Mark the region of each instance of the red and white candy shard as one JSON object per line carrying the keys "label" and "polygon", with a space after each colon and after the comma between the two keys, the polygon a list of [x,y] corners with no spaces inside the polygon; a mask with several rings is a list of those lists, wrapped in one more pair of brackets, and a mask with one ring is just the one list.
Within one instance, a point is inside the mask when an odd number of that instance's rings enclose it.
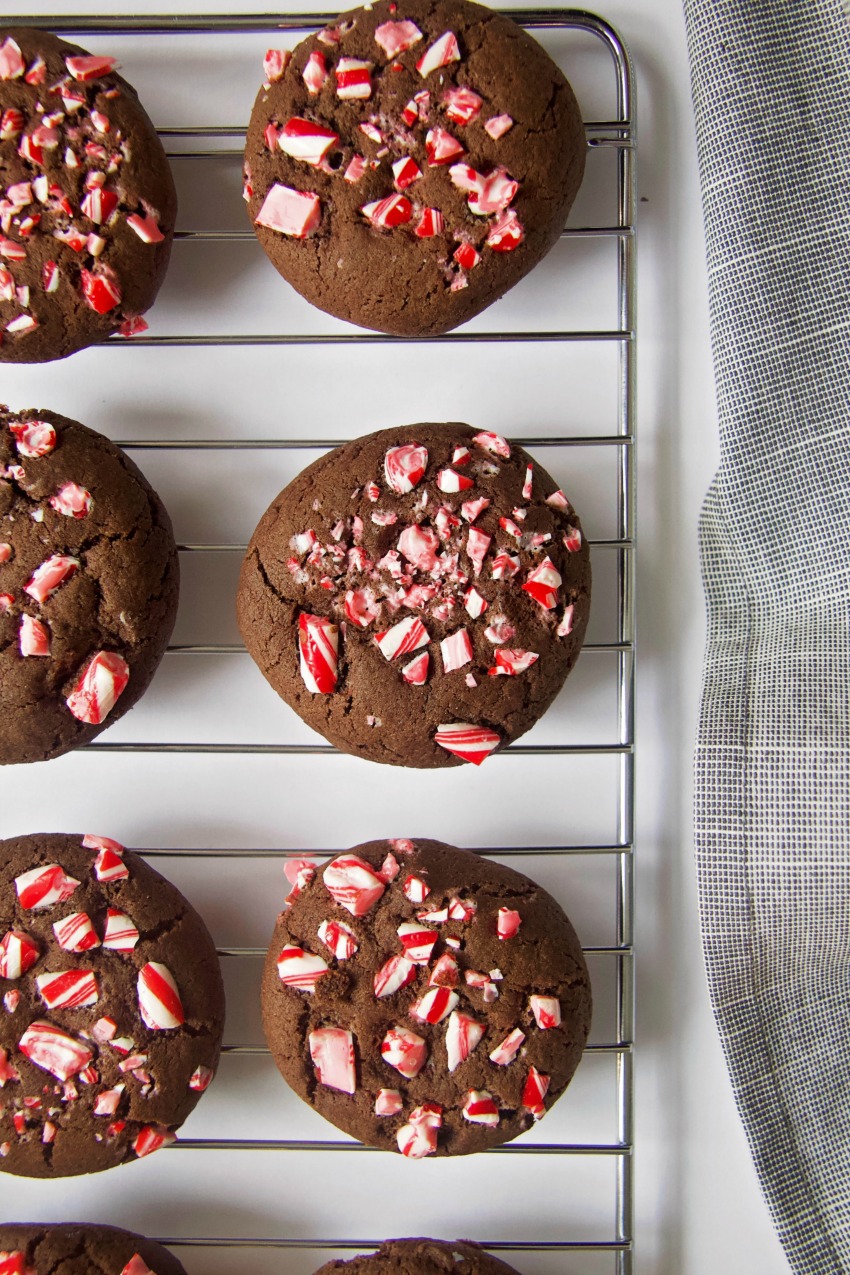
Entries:
{"label": "red and white candy shard", "polygon": [[472,479],[451,469],[444,469],[439,471],[436,481],[440,491],[451,494],[471,488],[474,484]]}
{"label": "red and white candy shard", "polygon": [[442,97],[447,116],[454,122],[462,125],[466,125],[476,118],[480,112],[482,104],[482,98],[475,92],[465,87],[454,87],[445,91]]}
{"label": "red and white candy shard", "polygon": [[421,170],[411,157],[405,156],[396,161],[391,165],[395,184],[398,190],[404,190],[423,176]]}
{"label": "red and white candy shard", "polygon": [[130,873],[120,854],[109,847],[105,847],[99,850],[93,865],[93,871],[98,881],[105,882],[110,882],[129,878]]}
{"label": "red and white candy shard", "polygon": [[130,214],[126,219],[129,226],[144,243],[151,244],[162,242],[165,237],[155,217],[151,215],[144,217],[138,214]]}
{"label": "red and white candy shard", "polygon": [[497,934],[499,939],[505,941],[514,938],[520,929],[522,919],[518,911],[503,907],[498,910],[497,921]]}
{"label": "red and white candy shard", "polygon": [[426,155],[430,166],[438,166],[448,164],[464,153],[464,148],[461,143],[445,130],[441,128],[434,128],[426,133]]}
{"label": "red and white candy shard", "polygon": [[485,1025],[465,1014],[456,1010],[450,1014],[446,1032],[446,1045],[448,1056],[448,1068],[451,1073],[472,1053],[484,1035]]}
{"label": "red and white candy shard", "polygon": [[358,951],[359,943],[354,932],[342,922],[334,921],[325,921],[319,926],[317,931],[320,941],[328,947],[337,960],[349,959]]}
{"label": "red and white candy shard", "polygon": [[60,1009],[75,1008],[95,1004],[99,998],[98,985],[93,971],[75,969],[59,972],[49,972],[35,977],[39,995],[49,1009]]}
{"label": "red and white candy shard", "polygon": [[45,421],[31,420],[10,423],[9,428],[16,440],[17,449],[20,455],[27,458],[37,458],[49,454],[54,450],[56,442],[56,433],[53,425]]}
{"label": "red and white candy shard", "polygon": [[133,1149],[136,1155],[141,1158],[175,1142],[177,1137],[173,1132],[158,1126],[145,1126],[140,1132],[132,1144]]}
{"label": "red and white candy shard", "polygon": [[19,45],[9,36],[0,48],[0,79],[9,80],[18,78],[24,74],[25,66]]}
{"label": "red and white candy shard", "polygon": [[468,900],[456,898],[452,898],[448,906],[447,913],[447,919],[451,920],[455,920],[466,923],[472,920],[477,911],[477,904],[472,900]]}
{"label": "red and white candy shard", "polygon": [[139,1254],[134,1254],[119,1275],[156,1275]]}
{"label": "red and white candy shard", "polygon": [[339,856],[328,864],[323,875],[323,883],[335,901],[356,917],[365,915],[378,901],[384,893],[386,886],[370,865],[358,856],[348,854]]}
{"label": "red and white candy shard", "polygon": [[285,72],[291,60],[291,50],[268,49],[264,55],[263,66],[265,78],[270,83],[280,80]]}
{"label": "red and white candy shard", "polygon": [[101,724],[109,714],[128,683],[129,677],[129,667],[122,657],[113,652],[99,651],[91,659],[84,669],[72,692],[67,698],[66,703],[69,710],[77,719],[88,724]]}
{"label": "red and white candy shard", "polygon": [[558,589],[562,582],[562,577],[548,556],[528,575],[526,582],[522,586],[523,591],[528,593],[546,610],[552,610],[558,605]]}
{"label": "red and white candy shard", "polygon": [[[480,260],[480,255],[471,243],[461,243],[453,254],[453,260],[464,270],[469,270],[475,267]],[[489,504],[489,500],[485,503]]]}
{"label": "red and white candy shard", "polygon": [[436,553],[439,543],[436,533],[430,528],[423,527],[419,525],[413,525],[404,529],[399,538],[398,545],[399,551],[410,564],[424,572],[431,572],[436,565],[437,560]]}
{"label": "red and white candy shard", "polygon": [[6,933],[0,941],[0,979],[17,980],[37,963],[39,956],[39,949],[35,941],[23,932],[12,930]]}
{"label": "red and white candy shard", "polygon": [[563,537],[563,542],[568,551],[574,553],[580,550],[582,543],[582,535],[580,530],[576,527],[570,527]]}
{"label": "red and white candy shard", "polygon": [[464,607],[471,618],[476,619],[480,617],[488,609],[489,605],[487,601],[478,591],[473,585],[464,593]]}
{"label": "red and white candy shard", "polygon": [[513,1062],[525,1038],[525,1034],[518,1028],[514,1028],[504,1039],[489,1055],[489,1059],[496,1065],[505,1066]]}
{"label": "red and white candy shard", "polygon": [[456,959],[449,953],[443,953],[438,959],[431,972],[429,984],[433,986],[448,987],[454,987],[458,985],[459,979],[459,968]]}
{"label": "red and white candy shard", "polygon": [[522,1106],[530,1111],[535,1120],[539,1120],[545,1113],[544,1099],[550,1084],[550,1077],[537,1071],[532,1065],[529,1070],[523,1089],[521,1100]]}
{"label": "red and white candy shard", "polygon": [[401,923],[396,930],[404,948],[404,954],[408,959],[416,964],[427,964],[431,957],[438,935],[436,931],[424,928],[418,923],[407,921]]}
{"label": "red and white candy shard", "polygon": [[107,1016],[99,1018],[91,1030],[91,1035],[94,1040],[101,1044],[111,1041],[115,1036],[117,1029],[117,1024],[115,1020]]}
{"label": "red and white candy shard", "polygon": [[351,183],[355,183],[361,179],[366,171],[366,161],[363,156],[355,153],[352,157],[343,175],[346,180]]}
{"label": "red and white candy shard", "polygon": [[110,950],[123,951],[132,951],[138,942],[140,936],[139,931],[129,916],[116,909],[108,908],[104,932],[103,947]]}
{"label": "red and white candy shard", "polygon": [[416,964],[406,956],[393,955],[379,969],[374,976],[373,983],[374,994],[376,998],[384,998],[391,995],[414,980],[416,976]]}
{"label": "red and white candy shard", "polygon": [[431,892],[430,888],[422,878],[414,875],[409,875],[405,880],[403,884],[403,891],[408,900],[414,903],[423,903]]}
{"label": "red and white candy shard", "polygon": [[82,82],[87,82],[106,75],[119,65],[117,59],[105,56],[79,55],[65,58],[66,67],[74,80]]}
{"label": "red and white candy shard", "polygon": [[407,655],[427,645],[430,640],[428,632],[420,619],[416,616],[410,615],[387,631],[376,636],[375,642],[387,660]]}
{"label": "red and white candy shard", "polygon": [[502,252],[512,251],[524,240],[524,231],[515,210],[508,208],[492,223],[485,243],[494,250]]}
{"label": "red and white candy shard", "polygon": [[420,220],[413,231],[420,238],[432,237],[442,232],[444,225],[443,213],[438,209],[430,207],[422,208]]}
{"label": "red and white candy shard", "polygon": [[410,221],[413,209],[409,200],[401,194],[393,194],[380,200],[371,202],[361,207],[360,211],[377,229],[391,229]]}
{"label": "red and white candy shard", "polygon": [[434,1153],[437,1147],[438,1131],[442,1123],[441,1110],[434,1104],[424,1104],[411,1113],[410,1121],[399,1129],[396,1136],[398,1147],[402,1154],[409,1158],[418,1159]]}
{"label": "red and white candy shard", "polygon": [[287,944],[282,950],[277,961],[277,969],[281,983],[297,990],[313,994],[315,990],[315,985],[319,978],[328,972],[328,965],[322,958],[295,945]]}
{"label": "red and white candy shard", "polygon": [[363,628],[369,627],[380,615],[380,607],[375,604],[374,595],[370,589],[348,590],[345,595],[344,604],[345,615],[348,620]]}
{"label": "red and white candy shard", "polygon": [[491,675],[516,675],[525,671],[539,660],[539,654],[519,649],[513,649],[501,648],[495,652],[495,666],[487,671]]}
{"label": "red and white candy shard", "polygon": [[510,130],[514,123],[513,118],[507,114],[500,115],[489,119],[484,123],[484,129],[493,140],[497,140]]}
{"label": "red and white candy shard", "polygon": [[475,577],[480,575],[484,560],[491,542],[491,537],[474,527],[470,527],[467,535],[466,552],[473,564]]}
{"label": "red and white candy shard", "polygon": [[90,1048],[61,1029],[44,1020],[35,1020],[26,1030],[19,1041],[18,1048],[33,1064],[49,1072],[59,1080],[65,1082],[89,1065],[94,1055]]}
{"label": "red and white candy shard", "polygon": [[121,288],[114,276],[108,268],[99,266],[95,272],[91,272],[86,269],[81,270],[80,275],[84,299],[89,306],[99,314],[106,314],[117,306],[122,298]]}
{"label": "red and white candy shard", "polygon": [[538,995],[530,995],[529,1004],[538,1027],[542,1029],[557,1028],[561,1023],[561,1010],[559,1000],[553,997]]}
{"label": "red and white candy shard", "polygon": [[492,1126],[499,1125],[499,1109],[491,1094],[485,1090],[480,1091],[469,1091],[461,1113],[467,1121]]}
{"label": "red and white candy shard", "polygon": [[412,21],[406,20],[399,21],[387,21],[376,28],[374,37],[389,59],[412,47],[423,38],[420,30]]}
{"label": "red and white candy shard", "polygon": [[421,482],[428,464],[428,452],[426,448],[421,448],[414,442],[405,442],[396,448],[389,448],[384,458],[384,476],[388,485],[401,496],[405,495]]}
{"label": "red and white candy shard", "polygon": [[402,1111],[403,1103],[401,1094],[398,1090],[388,1089],[380,1089],[375,1099],[374,1110],[375,1115],[384,1117],[398,1114]]}
{"label": "red and white candy shard", "polygon": [[385,857],[378,874],[381,880],[388,884],[395,880],[400,871],[400,866],[394,854],[390,851]]}
{"label": "red and white candy shard", "polygon": [[140,1014],[145,1025],[152,1030],[170,1030],[181,1026],[185,1020],[185,1014],[174,977],[166,966],[158,962],[148,962],[139,973],[137,981],[137,991]]}
{"label": "red and white candy shard", "polygon": [[318,51],[314,51],[310,55],[303,71],[302,77],[310,95],[315,95],[319,93],[327,78],[327,66],[324,54]]}
{"label": "red and white candy shard", "polygon": [[15,885],[21,907],[25,909],[37,909],[63,902],[70,898],[81,882],[67,875],[59,864],[50,864],[28,871],[15,878]]}
{"label": "red and white candy shard", "polygon": [[285,154],[317,167],[328,152],[338,141],[338,135],[333,130],[298,116],[291,117],[278,135],[278,146]]}
{"label": "red and white candy shard", "polygon": [[309,1032],[309,1049],[317,1080],[326,1087],[352,1094],[356,1091],[356,1078],[353,1035],[349,1031],[335,1027],[325,1027]]}
{"label": "red and white candy shard", "polygon": [[86,489],[72,482],[67,482],[60,487],[54,495],[49,498],[49,505],[60,514],[78,519],[85,517],[90,511],[92,500],[90,492]]}
{"label": "red and white candy shard", "polygon": [[299,616],[299,648],[300,674],[305,685],[311,693],[330,694],[336,689],[338,676],[339,644],[339,627],[325,618],[302,611]]}
{"label": "red and white candy shard", "polygon": [[402,679],[409,684],[417,686],[424,685],[427,679],[430,662],[430,654],[426,651],[416,657],[409,663],[402,668]]}
{"label": "red and white candy shard", "polygon": [[19,648],[22,657],[45,657],[49,655],[50,644],[48,631],[40,621],[26,614],[21,617],[19,632]]}
{"label": "red and white candy shard", "polygon": [[119,1084],[113,1088],[102,1091],[96,1098],[93,1109],[93,1115],[97,1117],[112,1117],[116,1112],[125,1088],[125,1084]]}
{"label": "red and white candy shard", "polygon": [[499,734],[489,728],[466,723],[448,723],[439,725],[434,737],[434,742],[446,751],[474,765],[480,765],[501,742]]}
{"label": "red and white candy shard", "polygon": [[509,459],[511,454],[510,445],[504,437],[492,432],[483,431],[475,435],[472,440],[473,444],[486,451],[503,459]]}
{"label": "red and white candy shard", "polygon": [[564,614],[556,630],[557,636],[562,637],[569,635],[572,631],[574,615],[574,605],[571,605],[565,608]]}
{"label": "red and white candy shard", "polygon": [[82,839],[82,843],[83,848],[95,850],[111,850],[115,855],[120,856],[124,854],[126,848],[120,843],[113,839],[95,834],[85,834]]}
{"label": "red and white candy shard", "polygon": [[466,629],[460,629],[444,638],[440,643],[440,647],[444,672],[448,673],[456,670],[467,664],[472,658],[473,653],[469,635]]}
{"label": "red and white candy shard", "polygon": [[371,97],[372,89],[370,74],[372,63],[353,58],[345,57],[340,59],[335,69],[337,88],[337,96],[342,100],[355,99],[367,99]]}
{"label": "red and white candy shard", "polygon": [[53,555],[42,563],[33,573],[29,581],[24,586],[24,591],[37,602],[44,603],[66,579],[73,575],[80,566],[79,559],[65,555]]}
{"label": "red and white candy shard", "polygon": [[209,1086],[215,1074],[212,1068],[200,1064],[191,1075],[188,1084],[189,1089],[198,1092],[204,1092]]}
{"label": "red and white candy shard", "polygon": [[395,1026],[387,1031],[381,1046],[381,1051],[384,1062],[393,1067],[407,1079],[412,1079],[421,1071],[427,1059],[428,1049],[426,1041],[415,1033],[403,1026]]}
{"label": "red and white candy shard", "polygon": [[256,224],[293,238],[306,238],[317,229],[321,220],[321,202],[318,195],[312,192],[303,192],[275,183],[269,191],[255,220]]}
{"label": "red and white candy shard", "polygon": [[416,68],[420,75],[425,78],[434,71],[455,61],[460,61],[460,51],[457,39],[453,32],[447,31],[429,47],[416,64]]}
{"label": "red and white candy shard", "polygon": [[428,990],[411,1006],[410,1011],[411,1016],[423,1022],[434,1024],[439,1023],[455,1009],[459,1002],[459,997],[455,992],[445,987],[437,986]]}

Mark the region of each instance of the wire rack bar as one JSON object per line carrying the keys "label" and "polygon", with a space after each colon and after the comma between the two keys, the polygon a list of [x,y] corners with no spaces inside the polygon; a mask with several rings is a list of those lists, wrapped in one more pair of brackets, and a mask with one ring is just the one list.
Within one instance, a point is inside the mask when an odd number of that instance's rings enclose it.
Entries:
{"label": "wire rack bar", "polygon": [[[589,146],[615,151],[618,199],[615,224],[566,227],[564,239],[612,239],[617,255],[617,326],[610,329],[453,333],[425,340],[434,345],[510,345],[608,342],[618,347],[618,424],[614,434],[527,438],[529,447],[614,447],[617,467],[617,535],[589,542],[594,548],[617,554],[617,640],[585,645],[585,650],[617,657],[617,742],[593,745],[513,745],[498,756],[580,755],[612,757],[617,767],[617,813],[614,839],[600,844],[488,847],[485,852],[496,857],[551,856],[613,856],[615,877],[615,931],[613,944],[584,947],[586,954],[611,960],[616,966],[615,1040],[589,1044],[588,1054],[613,1057],[616,1070],[617,1137],[606,1143],[511,1143],[484,1154],[607,1158],[615,1162],[614,1238],[544,1241],[526,1238],[483,1243],[488,1250],[514,1252],[612,1253],[618,1275],[634,1275],[634,1195],[633,1165],[634,1117],[634,804],[635,782],[634,701],[635,640],[634,603],[635,491],[635,144],[633,79],[627,51],[614,30],[600,18],[583,12],[548,8],[503,11],[530,30],[569,29],[593,34],[610,52],[616,85],[616,118],[584,122]],[[69,36],[278,34],[311,31],[335,20],[336,14],[139,15],[118,17],[72,15],[7,18],[7,25],[47,28]],[[105,342],[107,348],[389,346],[420,341],[365,332],[308,335],[304,333],[151,335]],[[188,149],[167,149],[172,161],[241,160],[244,125],[168,123],[158,129],[166,144],[185,142]],[[88,746],[88,752],[278,756],[333,755],[339,751],[327,745],[289,745],[97,742]],[[127,450],[202,451],[328,449],[344,439],[209,439],[134,439],[122,444]],[[159,1241],[175,1248],[364,1250],[376,1247],[382,1240],[173,1236]],[[172,1149],[200,1151],[353,1152],[374,1150],[352,1141],[190,1138],[179,1140]],[[339,850],[259,848],[173,848],[140,851],[146,857],[260,858],[329,857]],[[236,245],[253,241],[252,231],[179,230],[177,243]],[[171,654],[231,655],[245,653],[238,643],[186,643],[169,646]],[[226,1057],[269,1056],[268,1046],[235,1041],[222,1047]],[[243,553],[245,545],[189,543],[178,546],[185,553]],[[264,958],[264,948],[219,947],[219,955],[230,960]]]}

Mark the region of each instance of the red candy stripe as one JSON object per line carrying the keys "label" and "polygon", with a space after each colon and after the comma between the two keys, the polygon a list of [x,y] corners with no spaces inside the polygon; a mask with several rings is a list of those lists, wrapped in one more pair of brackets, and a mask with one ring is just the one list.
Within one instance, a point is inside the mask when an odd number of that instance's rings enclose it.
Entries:
{"label": "red candy stripe", "polygon": [[349,1031],[334,1027],[327,1027],[312,1031],[309,1035],[309,1048],[317,1080],[326,1087],[352,1094],[356,1091],[356,1079],[353,1035]]}
{"label": "red candy stripe", "polygon": [[66,702],[69,711],[79,720],[89,724],[101,724],[109,714],[126,687],[129,677],[129,668],[123,658],[112,652],[99,651],[91,658]]}
{"label": "red candy stripe", "polygon": [[17,449],[20,455],[27,458],[37,458],[49,454],[54,450],[56,442],[56,433],[54,427],[49,422],[36,420],[10,423],[9,428],[16,440]]}
{"label": "red candy stripe", "polygon": [[110,950],[125,951],[130,951],[134,949],[140,937],[139,932],[129,916],[113,908],[108,908],[104,933],[103,947]]}
{"label": "red candy stripe", "polygon": [[66,1081],[86,1067],[95,1055],[90,1048],[67,1033],[44,1020],[35,1020],[25,1031],[19,1042],[18,1048],[33,1064],[49,1072],[62,1082]]}
{"label": "red candy stripe", "polygon": [[548,556],[528,575],[526,582],[522,586],[523,591],[528,593],[546,610],[554,609],[558,603],[558,590],[562,582],[562,577]]}
{"label": "red candy stripe", "polygon": [[65,57],[65,64],[74,81],[87,82],[99,78],[108,74],[119,65],[116,58],[105,56],[82,55]]}
{"label": "red candy stripe", "polygon": [[461,1063],[466,1060],[477,1046],[485,1032],[485,1025],[458,1010],[451,1012],[446,1032],[446,1045],[448,1057],[448,1070],[453,1073]]}
{"label": "red candy stripe", "polygon": [[415,1033],[402,1026],[395,1026],[386,1033],[381,1046],[381,1051],[384,1062],[393,1067],[408,1079],[413,1079],[422,1069],[428,1056],[428,1047],[426,1041]]}
{"label": "red candy stripe", "polygon": [[93,871],[98,881],[107,882],[129,878],[130,872],[120,855],[110,848],[106,847],[99,851],[94,862]]}
{"label": "red candy stripe", "polygon": [[185,1014],[176,984],[172,974],[165,965],[157,962],[148,962],[138,974],[137,987],[139,1009],[144,1023],[150,1030],[169,1030],[181,1026],[185,1020]]}
{"label": "red candy stripe", "polygon": [[431,45],[417,62],[416,67],[420,75],[425,79],[433,71],[460,59],[460,51],[457,39],[453,32],[447,30]]}
{"label": "red candy stripe", "polygon": [[407,50],[422,39],[422,33],[416,25],[409,19],[399,21],[387,21],[376,28],[374,37],[388,58],[393,58],[398,54]]}
{"label": "red candy stripe", "polygon": [[303,612],[299,616],[299,641],[300,673],[306,687],[312,693],[330,694],[336,689],[338,675],[339,627],[323,617]]}
{"label": "red candy stripe", "polygon": [[395,955],[389,958],[375,974],[373,982],[374,994],[376,998],[383,998],[391,995],[414,980],[416,976],[416,964],[407,957]]}
{"label": "red candy stripe", "polygon": [[437,986],[429,990],[411,1006],[410,1014],[421,1021],[433,1024],[439,1023],[453,1011],[459,1002],[459,996],[448,988]]}
{"label": "red candy stripe", "polygon": [[282,949],[277,962],[277,969],[281,983],[297,990],[313,994],[315,990],[315,985],[321,976],[328,972],[328,965],[322,958],[297,946],[289,944]]}
{"label": "red candy stripe", "polygon": [[156,1275],[142,1258],[139,1254],[134,1254],[122,1270],[119,1275]]}
{"label": "red candy stripe", "polygon": [[323,882],[334,900],[356,917],[366,914],[382,896],[386,888],[385,884],[376,874],[370,865],[358,856],[352,855],[342,855],[330,862],[324,871]]}
{"label": "red candy stripe", "polygon": [[467,723],[451,723],[439,725],[434,737],[435,743],[445,750],[475,765],[480,765],[501,742],[499,735],[491,729]]}
{"label": "red candy stripe", "polygon": [[405,950],[405,956],[416,964],[427,964],[431,957],[438,935],[436,931],[424,928],[415,922],[402,922],[397,929],[397,933]]}
{"label": "red candy stripe", "polygon": [[275,182],[269,191],[255,220],[256,224],[293,238],[306,238],[318,228],[321,220],[321,202],[319,196],[312,192],[302,192]]}
{"label": "red candy stripe", "polygon": [[528,1001],[538,1027],[543,1030],[558,1027],[561,1023],[561,1010],[559,1000],[555,997],[532,995]]}
{"label": "red candy stripe", "polygon": [[314,166],[320,165],[325,156],[338,140],[338,134],[332,130],[314,122],[295,115],[289,119],[278,136],[278,147],[286,154]]}
{"label": "red candy stripe", "polygon": [[46,973],[35,977],[39,995],[49,1009],[60,1009],[76,1008],[95,1004],[99,998],[98,985],[93,971],[75,969],[52,973]]}
{"label": "red candy stripe", "polygon": [[23,932],[13,930],[7,932],[0,941],[0,979],[17,980],[37,963],[40,953],[37,943]]}
{"label": "red candy stripe", "polygon": [[497,934],[499,939],[505,941],[514,938],[519,931],[522,919],[518,911],[512,910],[504,907],[499,909],[497,920]]}
{"label": "red candy stripe", "polygon": [[376,635],[375,641],[385,658],[389,660],[407,655],[428,644],[430,640],[428,632],[420,619],[416,616],[408,616],[386,632]]}
{"label": "red candy stripe", "polygon": [[338,960],[348,959],[357,952],[359,945],[356,935],[351,929],[342,922],[332,921],[325,921],[318,927],[318,937],[329,949]]}
{"label": "red candy stripe", "polygon": [[76,572],[80,565],[78,558],[62,555],[53,555],[42,563],[33,573],[30,579],[24,586],[24,592],[42,605],[62,583]]}
{"label": "red candy stripe", "polygon": [[535,1120],[539,1120],[545,1113],[544,1099],[550,1084],[550,1077],[537,1071],[532,1065],[529,1070],[522,1094],[521,1100],[522,1106],[530,1111]]}
{"label": "red candy stripe", "polygon": [[480,1091],[469,1091],[461,1113],[467,1121],[492,1126],[499,1125],[499,1109],[491,1094],[485,1090]]}
{"label": "red candy stripe", "polygon": [[148,1155],[159,1149],[176,1141],[176,1135],[167,1129],[156,1126],[146,1126],[141,1131],[132,1144],[135,1154],[140,1158]]}
{"label": "red candy stripe", "polygon": [[513,1062],[525,1038],[525,1034],[518,1028],[514,1028],[489,1055],[490,1060],[497,1065],[505,1066]]}
{"label": "red candy stripe", "polygon": [[33,869],[15,878],[15,885],[21,907],[25,909],[35,909],[49,906],[58,902],[63,902],[69,899],[81,882],[65,874],[64,870],[57,864],[51,864]]}

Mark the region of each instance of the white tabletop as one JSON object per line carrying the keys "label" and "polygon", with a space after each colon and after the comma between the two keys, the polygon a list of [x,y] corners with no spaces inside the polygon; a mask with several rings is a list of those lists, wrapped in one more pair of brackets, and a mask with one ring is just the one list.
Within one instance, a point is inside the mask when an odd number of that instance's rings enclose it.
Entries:
{"label": "white tabletop", "polygon": [[[637,1269],[649,1275],[783,1273],[787,1268],[758,1189],[710,1013],[701,962],[691,832],[691,770],[704,626],[696,542],[698,507],[718,461],[701,219],[683,20],[679,0],[612,0],[600,10],[624,37],[636,65],[639,97],[639,417],[637,969]],[[0,397],[14,407],[43,406],[77,418],[117,439],[292,435],[336,438],[410,419],[481,419],[514,436],[602,431],[609,408],[607,355],[589,346],[563,353],[567,397],[550,398],[530,356],[519,398],[516,368],[492,350],[449,355],[442,369],[401,354],[374,379],[375,365],[308,347],[294,361],[276,350],[238,350],[212,362],[208,351],[90,351],[42,368],[2,367]],[[470,845],[554,843],[559,825],[560,776],[542,762],[521,781],[559,799],[499,807],[495,832],[456,772],[424,776],[335,761],[328,789],[316,794],[310,764],[199,758],[174,763],[166,757],[89,755],[4,773],[4,835],[48,829],[103,832],[138,847],[347,846],[369,836],[424,834]],[[418,1229],[510,1240],[517,1225],[503,1203],[546,1200],[552,1215],[541,1238],[558,1238],[564,1213],[577,1234],[610,1233],[610,1218],[592,1218],[600,1188],[588,1160],[564,1184],[546,1157],[499,1156],[399,1167],[385,1157],[302,1153],[288,1180],[272,1180],[281,1162],[261,1154],[171,1152],[100,1177],[42,1184],[6,1178],[0,1189],[0,1219],[113,1221],[156,1235],[374,1234],[382,1216],[389,1236]],[[282,710],[249,663],[182,667],[169,656],[145,700],[107,739],[306,740],[310,733]],[[338,330],[287,292],[254,245],[232,250],[179,246],[151,324],[151,332],[260,330],[264,313],[313,332]],[[195,469],[167,452],[133,453],[170,507],[179,539],[245,540],[267,502],[291,475],[288,454],[257,453],[233,472],[226,452]],[[168,49],[141,38],[121,51],[124,68],[157,123],[201,117],[186,93],[204,66],[223,122],[245,119],[261,71],[253,56],[264,40],[227,39],[212,53],[196,41],[169,37]],[[264,1061],[229,1063],[186,1127],[187,1137],[327,1137]],[[256,861],[250,875],[227,862],[215,871],[173,858],[158,864],[200,906],[219,943],[264,943],[281,895],[279,865]],[[236,641],[231,615],[235,557],[214,578],[201,566],[185,572],[177,639]],[[572,283],[560,312],[567,325],[613,327],[608,249],[589,242],[552,267]],[[588,654],[537,737],[545,742],[576,721],[586,737],[610,737],[611,707]],[[186,161],[176,164],[182,226],[229,227],[237,170],[212,164],[203,181]],[[585,1063],[569,1095],[545,1122],[541,1138],[593,1141],[607,1113],[599,1074]],[[610,882],[569,867],[553,884],[587,943],[610,943]],[[591,535],[611,535],[607,460],[553,451],[542,458],[555,474],[569,461],[576,505],[587,512]],[[230,1270],[310,1272],[316,1255],[218,1254],[181,1251],[189,1275]],[[547,264],[496,307],[499,325],[545,325]],[[594,833],[594,772],[569,770],[571,841]],[[535,1257],[516,1264],[528,1274],[613,1272],[611,1255]],[[230,978],[230,1039],[257,1035],[253,987],[242,976]],[[131,4],[9,0],[17,14],[121,14],[138,8]],[[573,223],[589,222],[605,200],[601,176],[580,197]],[[596,95],[596,71],[576,49],[574,79],[583,104]],[[155,12],[227,12],[233,5],[162,2]],[[554,868],[542,858],[526,869],[546,884]],[[591,1221],[576,1230],[583,1198]]]}

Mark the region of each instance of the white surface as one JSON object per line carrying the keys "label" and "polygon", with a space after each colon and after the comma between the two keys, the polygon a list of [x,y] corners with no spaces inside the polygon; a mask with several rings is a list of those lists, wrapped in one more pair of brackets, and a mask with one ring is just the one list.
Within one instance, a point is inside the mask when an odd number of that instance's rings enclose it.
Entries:
{"label": "white surface", "polygon": [[[690,825],[691,763],[703,626],[695,531],[700,501],[717,460],[700,211],[682,19],[678,0],[611,0],[602,10],[629,43],[637,68],[640,130],[639,583],[637,1268],[658,1275],[786,1271],[758,1190],[707,1005],[699,946]],[[102,831],[135,846],[346,846],[368,836],[428,834],[471,845],[558,843],[567,805],[570,842],[612,835],[610,761],[495,760],[472,780],[467,771],[407,775],[343,758],[288,760],[93,756],[90,752],[2,775],[4,835],[44,828]],[[2,368],[0,396],[14,407],[49,406],[121,438],[291,435],[341,437],[404,419],[469,419],[517,436],[612,430],[614,346],[522,349],[523,363],[462,346],[436,368],[427,347],[411,347],[389,364],[378,348],[353,358],[331,350],[91,351],[43,368]],[[612,1162],[503,1156],[409,1166],[376,1156],[297,1157],[171,1152],[97,1178],[44,1184],[3,1179],[0,1219],[114,1221],[156,1234],[380,1234],[427,1232],[527,1238],[530,1218],[537,1238],[609,1236]],[[301,740],[308,734],[243,659],[170,655],[144,701],[106,739]],[[286,292],[256,247],[177,246],[171,272],[151,319],[152,332],[337,328]],[[157,122],[244,119],[257,84],[259,40],[219,40],[215,54],[199,40],[122,41],[121,62]],[[171,508],[179,540],[243,540],[295,462],[284,453],[215,454],[207,465],[163,452],[134,453]],[[613,242],[568,243],[474,327],[546,326],[554,287],[563,278],[570,291],[557,321],[614,328]],[[327,1127],[296,1101],[263,1061],[231,1059],[183,1131],[189,1136],[327,1136]],[[282,893],[275,865],[249,861],[246,871],[174,858],[158,864],[199,906],[220,943],[263,943]],[[529,861],[527,867],[563,900],[587,944],[612,942],[612,860]],[[589,654],[534,738],[613,738],[612,659]],[[568,1095],[532,1138],[596,1141],[613,1139],[611,1059],[587,1057]],[[215,574],[199,561],[186,562],[177,640],[237,640],[231,612],[236,558]],[[241,226],[237,164],[204,165],[204,180],[194,162],[177,163],[182,227]],[[613,534],[611,453],[584,449],[564,455],[548,450],[541,460],[568,482],[593,537]],[[285,1270],[306,1275],[317,1256],[186,1252],[188,1275]],[[575,42],[563,51],[587,117],[606,118],[598,58]],[[610,156],[597,152],[571,224],[612,220]],[[610,1256],[518,1258],[526,1275],[609,1275]],[[234,987],[232,966],[227,1039],[258,1039],[250,972]],[[612,572],[598,552],[594,620],[597,641],[611,637]],[[595,1039],[611,1039],[610,980],[597,957]],[[120,13],[125,5],[51,3],[52,13]],[[213,57],[214,65],[194,106],[188,82]],[[227,11],[210,3],[155,5],[156,11]],[[4,9],[38,14],[49,6],[13,2]],[[509,772],[518,789],[506,797],[499,786]]]}

